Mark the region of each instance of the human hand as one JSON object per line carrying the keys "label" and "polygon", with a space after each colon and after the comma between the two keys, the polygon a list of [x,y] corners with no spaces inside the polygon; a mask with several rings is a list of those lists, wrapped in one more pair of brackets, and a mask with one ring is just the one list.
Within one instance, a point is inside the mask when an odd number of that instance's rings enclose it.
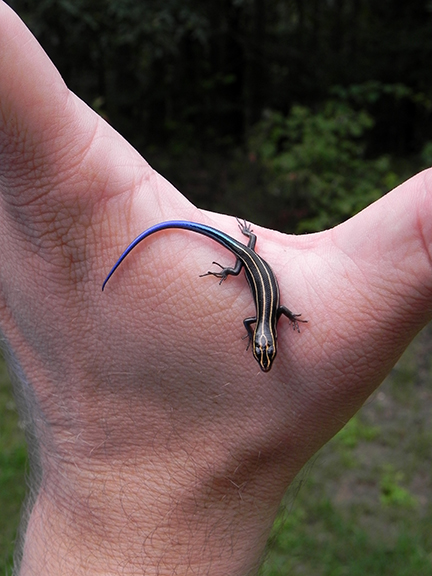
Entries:
{"label": "human hand", "polygon": [[243,340],[243,318],[254,313],[251,295],[244,278],[230,278],[221,286],[211,278],[198,278],[214,259],[230,265],[233,256],[209,240],[179,230],[159,235],[135,250],[101,293],[101,283],[123,249],[138,233],[156,222],[177,218],[207,223],[241,239],[235,219],[199,211],[153,170],[117,133],[67,89],[51,63],[21,22],[4,3],[0,3],[0,225],[0,316],[5,345],[20,380],[20,389],[41,471],[40,484],[26,534],[21,576],[45,574],[188,574],[235,575],[252,574],[258,565],[270,527],[286,487],[311,455],[342,427],[384,377],[413,336],[431,318],[431,171],[422,173],[341,226],[317,235],[294,237],[254,227],[258,237],[257,252],[270,263],[280,282],[281,302],[310,322],[297,335],[283,317],[279,322],[279,351],[271,373],[262,373]]}

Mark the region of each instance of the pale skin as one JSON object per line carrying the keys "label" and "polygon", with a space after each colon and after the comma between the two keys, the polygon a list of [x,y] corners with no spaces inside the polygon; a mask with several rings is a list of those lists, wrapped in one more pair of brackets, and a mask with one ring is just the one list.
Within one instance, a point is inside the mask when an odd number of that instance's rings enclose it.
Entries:
{"label": "pale skin", "polygon": [[157,174],[117,133],[66,88],[57,71],[24,25],[4,3],[0,3],[0,321],[8,352],[14,359],[36,442],[43,477],[25,534],[20,576],[177,575],[245,576],[255,574],[273,521],[284,492],[306,461],[345,424],[381,381],[413,337],[432,317],[432,171],[422,172],[338,228],[310,236],[294,237],[253,226],[258,237],[257,250],[273,267],[281,288],[281,302],[310,321],[297,334],[283,317],[279,323],[279,351],[271,372],[263,373],[245,346],[242,318],[253,315],[251,295],[244,277],[230,278],[221,286],[212,277],[198,278],[214,260],[232,265],[233,256],[211,241],[183,231],[163,232],[133,251],[101,293],[102,281],[124,248],[139,233],[154,223],[175,218],[207,223],[241,239],[235,218],[200,211]]}

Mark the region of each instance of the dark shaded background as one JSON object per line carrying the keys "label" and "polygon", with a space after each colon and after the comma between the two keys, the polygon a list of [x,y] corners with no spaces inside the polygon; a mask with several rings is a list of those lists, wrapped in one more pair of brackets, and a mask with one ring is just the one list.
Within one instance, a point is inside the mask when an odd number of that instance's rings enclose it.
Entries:
{"label": "dark shaded background", "polygon": [[100,113],[161,172],[198,206],[235,214],[288,231],[316,230],[336,224],[375,199],[400,181],[432,161],[431,129],[432,63],[432,1],[424,0],[217,0],[45,0],[38,1],[10,0],[9,4],[20,14],[53,60],[70,88]]}

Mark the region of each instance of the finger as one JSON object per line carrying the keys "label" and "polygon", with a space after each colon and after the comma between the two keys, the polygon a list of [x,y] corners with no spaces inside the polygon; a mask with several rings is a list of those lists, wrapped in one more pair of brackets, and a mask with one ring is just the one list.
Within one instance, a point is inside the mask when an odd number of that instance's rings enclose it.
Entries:
{"label": "finger", "polygon": [[[431,186],[432,171],[426,171],[408,181],[345,223],[329,231],[298,242],[316,244],[304,259],[303,268],[309,279],[308,301],[304,305],[309,323],[302,333],[303,348],[315,368],[321,365],[322,371],[315,370],[315,379],[310,379],[316,398],[320,398],[320,403],[331,407],[329,414],[338,414],[341,408],[359,406],[383,379],[411,340],[432,317],[432,272],[430,252],[432,244],[432,201]],[[300,392],[304,399],[313,396],[308,388]]]}
{"label": "finger", "polygon": [[405,330],[411,325],[416,329],[426,323],[430,318],[432,291],[431,251],[432,243],[432,171],[428,170],[415,176],[344,224],[333,230],[332,239],[345,257],[355,262],[358,270],[357,284],[370,304],[370,314],[374,317],[373,308],[394,322],[403,321]]}
{"label": "finger", "polygon": [[[0,2],[0,192],[4,201],[0,207],[0,229],[2,237],[2,267],[6,271],[9,256],[13,267],[17,259],[17,252],[31,254],[30,275],[40,284],[37,276],[51,274],[44,264],[55,262],[56,273],[63,269],[63,282],[86,279],[94,257],[112,244],[116,253],[143,224],[133,224],[140,219],[142,209],[151,214],[163,194],[164,206],[169,210],[171,200],[187,208],[188,203],[179,201],[177,192],[165,181],[156,175],[134,149],[98,116],[68,90],[57,71],[35,39],[14,12],[5,4]],[[115,196],[119,199],[106,210],[108,199]],[[137,201],[133,194],[138,189],[144,192]],[[7,272],[8,277],[18,277]]]}
{"label": "finger", "polygon": [[0,192],[3,198],[2,229],[5,241],[12,237],[14,249],[19,241],[30,242],[39,250],[50,253],[54,247],[67,244],[67,230],[71,228],[71,219],[83,210],[78,201],[74,201],[71,191],[82,198],[87,187],[80,168],[81,162],[95,133],[98,122],[96,116],[91,114],[70,94],[57,71],[32,35],[20,20],[6,4],[0,3],[0,159],[1,183]]}
{"label": "finger", "polygon": [[37,241],[43,232],[45,240],[52,239],[55,243],[70,231],[70,223],[85,213],[82,222],[83,230],[100,198],[133,190],[150,170],[139,155],[128,145],[96,114],[69,91],[55,68],[30,32],[6,4],[0,2],[0,153],[1,193],[11,216],[21,224],[19,230]]}

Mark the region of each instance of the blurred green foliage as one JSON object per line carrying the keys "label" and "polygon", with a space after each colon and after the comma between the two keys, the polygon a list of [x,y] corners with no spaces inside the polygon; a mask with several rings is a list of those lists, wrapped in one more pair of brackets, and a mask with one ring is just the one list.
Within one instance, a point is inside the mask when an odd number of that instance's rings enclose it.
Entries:
{"label": "blurred green foliage", "polygon": [[256,126],[250,141],[250,147],[262,164],[266,173],[266,192],[270,196],[282,196],[299,224],[295,227],[298,232],[323,230],[343,221],[377,199],[400,181],[400,177],[391,169],[390,157],[383,155],[372,159],[365,157],[366,145],[365,133],[375,125],[372,117],[364,110],[357,111],[343,101],[328,100],[315,112],[304,106],[294,106],[287,117],[278,112],[268,111],[261,122]]}
{"label": "blurred green foliage", "polygon": [[381,489],[380,499],[382,503],[387,506],[398,506],[410,508],[415,508],[418,504],[417,500],[403,484],[406,480],[403,472],[396,470],[393,465],[388,465],[384,467],[380,483],[380,491]]}
{"label": "blurred green foliage", "polygon": [[[295,104],[313,109],[327,99],[334,85],[353,93],[351,86],[367,86],[367,110],[376,121],[375,130],[369,134],[378,150],[400,155],[419,151],[430,133],[431,117],[422,100],[431,97],[432,36],[430,32],[431,3],[427,0],[413,2],[361,0],[340,0],[333,2],[310,0],[168,0],[38,0],[8,0],[36,35],[71,88],[90,104],[97,102],[107,117],[135,146],[144,151],[155,145],[211,150],[244,143],[250,130],[268,108],[286,115]],[[394,88],[386,91],[382,86],[400,86],[397,95]],[[424,96],[412,99],[411,92]]]}
{"label": "blurred green foliage", "polygon": [[[377,122],[368,109],[369,104],[377,102],[384,96],[392,96],[395,100],[406,98],[429,110],[431,102],[422,94],[417,94],[403,85],[386,85],[375,81],[347,88],[337,87],[332,90],[334,97],[324,101],[314,108],[297,105],[293,106],[287,116],[277,111],[265,110],[262,120],[256,124],[249,137],[249,151],[260,163],[264,171],[266,193],[271,204],[273,198],[283,198],[285,209],[290,211],[293,217],[290,228],[298,232],[317,231],[333,226],[355,214],[401,182],[406,175],[405,169],[393,161],[389,154],[374,155],[370,153],[369,137]],[[429,151],[427,144],[422,152],[424,161]]]}
{"label": "blurred green foliage", "polygon": [[431,164],[432,94],[432,37],[429,26],[432,9],[428,0],[414,2],[359,0],[320,2],[316,0],[172,0],[138,0],[9,0],[43,45],[70,87],[104,117],[193,202],[200,207],[243,216],[259,223],[291,232],[315,231],[339,223],[385,193],[404,178]]}

